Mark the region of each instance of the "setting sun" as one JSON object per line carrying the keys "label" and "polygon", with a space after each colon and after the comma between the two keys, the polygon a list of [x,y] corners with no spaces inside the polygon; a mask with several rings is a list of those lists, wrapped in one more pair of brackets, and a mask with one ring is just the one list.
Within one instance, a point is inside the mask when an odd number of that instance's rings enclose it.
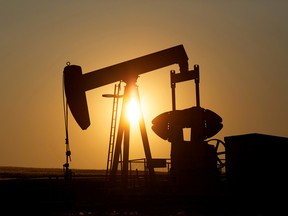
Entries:
{"label": "setting sun", "polygon": [[135,98],[133,96],[128,103],[127,105],[127,109],[126,113],[127,117],[131,124],[135,124],[139,122],[141,114],[140,113],[140,109],[139,104]]}

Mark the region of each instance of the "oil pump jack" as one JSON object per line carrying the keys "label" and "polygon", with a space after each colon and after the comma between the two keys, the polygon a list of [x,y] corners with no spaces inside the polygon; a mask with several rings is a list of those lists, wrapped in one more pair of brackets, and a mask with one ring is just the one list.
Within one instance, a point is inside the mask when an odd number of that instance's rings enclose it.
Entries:
{"label": "oil pump jack", "polygon": [[[115,178],[117,172],[120,154],[123,141],[123,169],[121,175],[125,182],[128,177],[129,143],[129,134],[130,128],[129,123],[125,122],[124,113],[125,107],[129,98],[133,91],[136,91],[139,101],[139,96],[136,83],[139,75],[161,68],[175,64],[179,64],[179,74],[174,71],[170,71],[172,94],[172,110],[161,114],[154,119],[152,129],[156,134],[162,138],[171,142],[171,172],[180,184],[185,177],[184,173],[191,173],[191,169],[195,175],[203,169],[205,174],[212,166],[212,170],[216,166],[217,154],[215,149],[204,140],[213,136],[219,132],[223,126],[221,117],[210,110],[200,107],[199,86],[199,65],[194,65],[194,70],[189,70],[188,62],[188,58],[183,45],[178,45],[167,49],[97,70],[83,74],[80,66],[76,65],[67,65],[64,69],[64,84],[67,103],[74,118],[83,131],[90,126],[90,121],[88,107],[85,92],[109,84],[119,81],[126,83],[124,91],[122,107],[113,159],[112,164],[111,177]],[[176,110],[175,93],[176,84],[183,81],[194,80],[196,87],[196,106],[183,110]],[[144,120],[143,116],[139,123],[148,170],[150,176],[154,176],[154,167]],[[191,128],[191,132],[190,141],[183,141],[183,128]]]}

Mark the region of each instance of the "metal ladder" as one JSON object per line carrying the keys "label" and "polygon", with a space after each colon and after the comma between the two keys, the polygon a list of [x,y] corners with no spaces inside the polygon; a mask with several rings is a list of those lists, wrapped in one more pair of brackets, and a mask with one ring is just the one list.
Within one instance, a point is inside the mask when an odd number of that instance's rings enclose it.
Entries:
{"label": "metal ladder", "polygon": [[119,84],[115,84],[114,89],[114,94],[112,95],[113,99],[112,117],[111,121],[110,134],[108,151],[107,164],[106,171],[106,175],[109,175],[112,168],[112,164],[114,149],[115,140],[116,132],[116,127],[118,112],[118,105],[119,99],[121,96],[119,95],[121,88],[121,81]]}

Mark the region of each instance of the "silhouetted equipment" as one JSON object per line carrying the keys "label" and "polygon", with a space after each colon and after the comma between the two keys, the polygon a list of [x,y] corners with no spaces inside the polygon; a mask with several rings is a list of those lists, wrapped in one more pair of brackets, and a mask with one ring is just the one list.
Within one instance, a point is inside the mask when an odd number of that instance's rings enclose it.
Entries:
{"label": "silhouetted equipment", "polygon": [[[65,142],[66,150],[65,157],[66,159],[64,164],[63,165],[64,173],[64,177],[66,181],[70,180],[71,178],[71,170],[69,170],[69,161],[71,161],[71,152],[69,144],[68,127],[68,106],[67,101],[64,101],[65,97],[65,92],[63,87],[63,99],[64,111],[65,129],[65,136],[66,134]],[[70,62],[65,63],[68,65],[70,65]],[[63,82],[64,85],[64,80],[62,80]],[[65,85],[61,86],[64,87],[64,86]]]}
{"label": "silhouetted equipment", "polygon": [[82,74],[82,70],[80,66],[74,65],[67,65],[64,69],[64,75],[65,91],[69,107],[76,121],[83,130],[88,128],[90,124],[89,114],[85,92],[89,90],[94,89],[109,84],[122,80],[126,83],[135,83],[139,75],[145,73],[164,67],[174,64],[178,64],[180,68],[181,73],[188,71],[188,57],[182,44],[177,46],[134,59],[97,70],[88,73]]}
{"label": "silhouetted equipment", "polygon": [[[119,95],[120,84],[115,86],[114,94],[106,94],[102,96],[113,98],[113,105],[106,174],[110,174],[112,180],[116,179],[119,162],[121,162],[121,180],[127,187],[128,178],[130,122],[125,117],[126,107],[133,93],[140,103],[140,97],[136,83],[139,75],[174,64],[179,64],[180,72],[170,71],[170,83],[172,91],[172,110],[163,113],[152,119],[152,130],[161,138],[171,143],[171,168],[169,172],[169,186],[173,186],[172,195],[182,195],[179,197],[194,197],[190,195],[209,195],[208,198],[219,198],[210,194],[218,191],[220,176],[224,167],[228,188],[225,184],[224,196],[229,196],[225,201],[234,208],[239,209],[243,207],[243,196],[245,200],[245,207],[262,205],[269,206],[275,198],[286,196],[288,191],[287,166],[288,138],[259,134],[250,134],[226,137],[224,142],[218,139],[213,138],[223,127],[222,118],[217,114],[209,109],[201,108],[200,103],[200,92],[199,88],[200,78],[198,65],[194,65],[193,71],[188,68],[188,58],[182,44],[167,49],[124,62],[83,74],[80,66],[67,64],[63,71],[66,100],[71,112],[79,126],[84,130],[90,126],[90,121],[86,96],[86,91],[119,81],[126,83],[123,95]],[[176,84],[191,80],[195,81],[195,106],[180,110],[176,108]],[[154,177],[154,167],[165,167],[167,163],[166,159],[152,159],[144,118],[141,109],[139,125],[145,154],[144,164],[148,169],[150,177]],[[66,126],[66,162],[64,166],[66,170],[65,178],[69,178],[69,161],[71,154],[68,143],[67,116],[66,110],[65,120]],[[116,134],[116,123],[119,98],[123,99],[117,135]],[[188,139],[183,136],[188,134],[185,129],[190,129]],[[193,98],[190,94],[185,100]],[[115,137],[116,142],[114,147]]]}
{"label": "silhouetted equipment", "polygon": [[[170,72],[170,81],[172,92],[172,111],[162,113],[152,120],[152,130],[160,137],[171,142],[171,174],[178,187],[183,189],[184,192],[201,193],[209,193],[215,191],[216,186],[220,169],[224,167],[225,164],[219,156],[224,152],[218,152],[217,153],[220,141],[213,145],[211,139],[209,142],[207,139],[215,135],[221,130],[223,126],[221,117],[211,110],[202,108],[200,105],[200,100],[199,81],[200,83],[199,69],[199,65],[194,65],[194,69],[183,73]],[[182,110],[176,110],[176,84],[181,82],[192,80],[195,80],[195,92],[196,106]],[[184,140],[183,128],[190,128],[190,135],[189,140]],[[221,146],[225,148],[225,145]]]}
{"label": "silhouetted equipment", "polygon": [[[109,168],[112,179],[116,176],[120,157],[122,157],[123,167],[121,174],[123,181],[127,183],[128,175],[129,147],[130,124],[125,117],[126,106],[133,91],[140,102],[138,88],[136,84],[139,75],[164,67],[174,64],[178,64],[180,72],[176,74],[175,70],[170,71],[170,78],[172,93],[172,111],[166,112],[161,114],[153,120],[153,131],[162,138],[171,142],[171,174],[176,180],[176,184],[186,187],[195,188],[200,192],[213,190],[213,185],[217,176],[217,160],[219,168],[219,158],[217,158],[218,143],[212,146],[206,139],[216,135],[222,128],[222,118],[211,110],[200,107],[199,80],[199,66],[195,64],[193,70],[189,70],[188,63],[188,57],[184,49],[183,44],[121,63],[83,74],[80,66],[68,64],[64,69],[64,77],[65,91],[68,104],[72,114],[80,127],[84,130],[88,128],[90,123],[87,101],[85,92],[117,81],[122,81],[126,83],[124,90],[123,100],[115,148],[114,147],[114,132],[110,133],[109,150],[107,164],[107,171]],[[176,98],[175,94],[176,84],[181,82],[195,80],[196,106],[182,110],[176,110]],[[149,143],[142,111],[141,110],[139,125],[150,177],[154,176],[154,166],[162,166],[165,160],[152,159]],[[191,128],[190,140],[183,140],[183,128]],[[105,96],[118,98],[114,91],[114,95],[102,95]],[[111,130],[115,128],[115,120]],[[122,140],[123,142],[123,156],[122,153]],[[112,121],[116,118],[112,116]]]}
{"label": "silhouetted equipment", "polygon": [[226,151],[225,153],[226,144],[221,140],[216,138],[212,138],[204,141],[207,143],[205,144],[214,146],[215,151],[217,155],[217,167],[220,173],[221,174],[225,173],[224,167],[225,169],[226,165]]}
{"label": "silhouetted equipment", "polygon": [[[224,138],[226,145],[226,173],[229,192],[234,205],[238,208],[243,208],[243,202],[247,206],[264,210],[270,207],[270,210],[277,211],[281,208],[286,209],[287,205],[285,197],[287,196],[288,188],[287,182],[288,182],[287,172],[288,162],[287,154],[288,150],[288,138],[264,134],[252,133],[250,134],[228,136]],[[242,200],[244,196],[246,200]]]}
{"label": "silhouetted equipment", "polygon": [[88,128],[90,125],[90,120],[88,110],[87,102],[84,85],[83,84],[82,70],[80,66],[74,65],[67,65],[64,69],[64,82],[66,99],[71,112],[78,124],[83,130]]}
{"label": "silhouetted equipment", "polygon": [[114,93],[112,94],[104,94],[101,96],[106,97],[114,98],[113,99],[112,115],[111,120],[110,133],[108,151],[107,162],[106,171],[106,175],[109,175],[112,170],[112,163],[114,151],[115,142],[116,134],[117,120],[118,114],[118,110],[119,98],[121,98],[124,96],[122,95],[118,95],[120,94],[121,86],[121,80],[118,85],[115,84],[114,89]]}
{"label": "silhouetted equipment", "polygon": [[[174,64],[178,64],[180,68],[180,73],[185,76],[188,71],[188,57],[182,44],[177,46],[160,51],[121,63],[104,68],[84,74],[82,74],[82,70],[80,66],[74,65],[67,65],[64,69],[64,80],[67,102],[72,114],[80,127],[84,130],[88,128],[90,124],[89,114],[85,92],[117,81],[122,81],[126,83],[125,89],[124,90],[123,103],[114,153],[111,175],[116,176],[118,165],[122,142],[124,139],[123,162],[123,166],[122,175],[124,179],[128,176],[129,140],[129,135],[130,127],[124,117],[124,112],[126,104],[132,92],[136,92],[137,99],[139,100],[139,94],[136,82],[139,75],[145,73]],[[145,154],[150,175],[154,176],[154,171],[147,133],[143,117],[142,116],[139,123]]]}
{"label": "silhouetted equipment", "polygon": [[[152,129],[158,136],[165,140],[170,141],[173,134],[172,128],[178,127],[183,129],[184,128],[192,128],[193,126],[193,122],[195,122],[199,116],[199,111],[203,117],[203,123],[204,139],[209,138],[217,134],[223,127],[222,122],[222,118],[214,112],[210,110],[199,107],[191,107],[191,108],[166,112],[159,115],[152,120],[152,125],[153,123]],[[200,125],[195,125],[198,127]]]}

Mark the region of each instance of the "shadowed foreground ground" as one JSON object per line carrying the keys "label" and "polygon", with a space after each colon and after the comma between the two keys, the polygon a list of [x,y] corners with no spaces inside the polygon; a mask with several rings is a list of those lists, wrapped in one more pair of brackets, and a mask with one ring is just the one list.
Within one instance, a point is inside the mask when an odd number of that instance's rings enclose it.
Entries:
{"label": "shadowed foreground ground", "polygon": [[214,194],[202,196],[196,195],[191,196],[184,193],[177,193],[170,187],[169,182],[164,179],[160,179],[154,186],[147,185],[144,180],[131,182],[129,189],[125,190],[117,185],[112,186],[105,181],[104,172],[92,170],[74,170],[74,176],[70,182],[66,182],[63,177],[63,170],[59,169],[18,168],[4,167],[0,169],[0,176],[2,180],[0,182],[1,207],[0,215],[103,215],[137,215],[158,216],[202,215],[264,215],[262,209],[256,208],[253,202],[248,202],[241,198],[237,200],[229,195],[225,189],[225,185],[221,185],[221,190]]}

